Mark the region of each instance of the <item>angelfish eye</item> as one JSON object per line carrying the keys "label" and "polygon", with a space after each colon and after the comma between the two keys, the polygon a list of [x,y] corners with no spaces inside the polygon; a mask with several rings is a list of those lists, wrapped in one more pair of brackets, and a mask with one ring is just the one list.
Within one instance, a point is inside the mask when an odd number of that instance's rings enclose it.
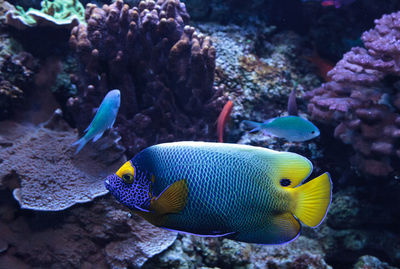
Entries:
{"label": "angelfish eye", "polygon": [[289,179],[284,178],[280,180],[280,185],[284,187],[289,186],[291,184],[291,180]]}
{"label": "angelfish eye", "polygon": [[134,179],[133,175],[129,173],[125,174],[122,176],[123,181],[128,184],[132,184]]}
{"label": "angelfish eye", "polygon": [[313,134],[316,132],[314,131],[310,132]]}

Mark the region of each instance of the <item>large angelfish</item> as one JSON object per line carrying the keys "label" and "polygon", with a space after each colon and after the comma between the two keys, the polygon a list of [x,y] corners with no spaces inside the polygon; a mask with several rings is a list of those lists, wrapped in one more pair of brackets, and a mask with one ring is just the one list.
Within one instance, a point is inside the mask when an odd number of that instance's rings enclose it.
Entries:
{"label": "large angelfish", "polygon": [[278,244],[288,242],[296,238],[300,233],[301,227],[300,222],[312,227],[318,226],[326,216],[331,200],[332,186],[329,174],[325,173],[303,184],[302,183],[312,172],[312,165],[309,160],[295,153],[274,151],[264,148],[245,145],[188,141],[155,145],[145,149],[121,167],[115,174],[108,176],[105,186],[118,201],[151,223],[163,228],[205,236],[221,236],[240,241],[264,244]]}

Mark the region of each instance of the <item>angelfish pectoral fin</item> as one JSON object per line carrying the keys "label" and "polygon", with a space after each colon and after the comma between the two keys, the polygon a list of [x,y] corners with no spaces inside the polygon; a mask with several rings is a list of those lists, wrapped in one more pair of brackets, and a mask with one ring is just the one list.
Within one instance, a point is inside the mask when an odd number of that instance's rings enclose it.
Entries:
{"label": "angelfish pectoral fin", "polygon": [[166,188],[157,198],[152,200],[150,204],[150,210],[154,211],[157,215],[161,215],[173,213],[178,213],[183,210],[186,204],[187,200],[188,192],[188,187],[185,179],[176,182]]}

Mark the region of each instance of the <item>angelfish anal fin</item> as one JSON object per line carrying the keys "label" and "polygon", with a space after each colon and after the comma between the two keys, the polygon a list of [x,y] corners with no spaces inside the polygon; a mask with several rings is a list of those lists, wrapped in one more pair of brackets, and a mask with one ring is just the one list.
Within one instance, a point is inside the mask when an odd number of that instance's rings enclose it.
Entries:
{"label": "angelfish anal fin", "polygon": [[226,237],[231,239],[250,243],[265,244],[281,244],[289,242],[295,239],[299,235],[301,230],[301,226],[298,220],[290,213],[282,213],[282,214],[274,216],[271,221],[268,221],[264,227],[257,230],[245,232],[241,232],[234,234]]}
{"label": "angelfish anal fin", "polygon": [[157,198],[153,199],[150,203],[150,210],[153,211],[157,215],[161,215],[173,213],[178,213],[183,210],[186,204],[187,200],[188,192],[188,188],[186,180],[182,179],[172,184],[165,189]]}
{"label": "angelfish anal fin", "polygon": [[301,230],[301,226],[300,222],[290,213],[288,212],[275,216],[273,219],[274,227],[273,231],[274,230],[273,234],[276,239],[276,244],[279,244],[288,242],[296,238],[299,234]]}

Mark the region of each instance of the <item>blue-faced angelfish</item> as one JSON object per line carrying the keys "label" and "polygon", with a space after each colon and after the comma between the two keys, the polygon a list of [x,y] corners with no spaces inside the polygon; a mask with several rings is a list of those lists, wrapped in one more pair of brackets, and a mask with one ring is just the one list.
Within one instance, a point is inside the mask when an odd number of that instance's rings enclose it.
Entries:
{"label": "blue-faced angelfish", "polygon": [[329,174],[325,173],[303,184],[301,183],[311,174],[313,167],[309,160],[295,153],[273,151],[265,148],[236,144],[189,141],[160,144],[146,148],[125,164],[114,174],[107,177],[105,183],[106,187],[119,202],[154,225],[171,230],[204,236],[220,236],[239,241],[264,244],[277,244],[289,242],[299,236],[301,228],[301,222],[314,228],[321,223],[326,215],[331,201],[332,187]]}
{"label": "blue-faced angelfish", "polygon": [[270,119],[262,123],[257,122],[253,121],[246,120],[242,121],[254,128],[250,132],[262,131],[269,135],[270,135],[285,139],[292,142],[300,142],[309,140],[319,136],[320,132],[318,128],[311,122],[301,117],[297,116],[284,116]]}
{"label": "blue-faced angelfish", "polygon": [[120,92],[117,88],[108,92],[104,98],[93,119],[89,126],[85,129],[86,134],[81,138],[77,141],[71,145],[78,145],[75,154],[77,154],[85,145],[89,141],[93,138],[93,142],[97,141],[103,134],[106,130],[112,128],[117,116],[120,105]]}

